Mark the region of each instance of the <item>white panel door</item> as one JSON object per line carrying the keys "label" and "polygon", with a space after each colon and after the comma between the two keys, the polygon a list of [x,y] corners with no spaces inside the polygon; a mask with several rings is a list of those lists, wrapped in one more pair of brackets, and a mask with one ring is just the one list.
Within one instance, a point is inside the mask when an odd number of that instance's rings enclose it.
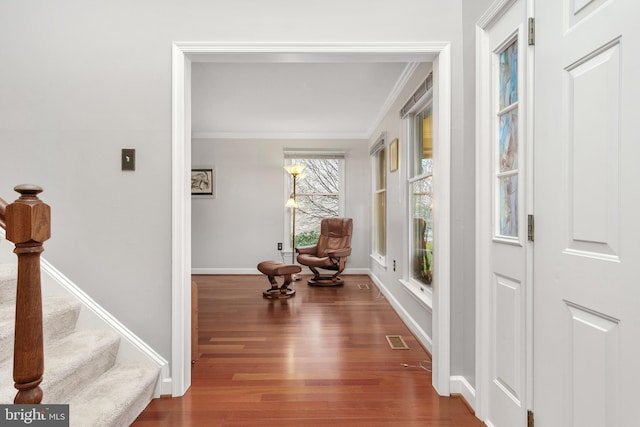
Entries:
{"label": "white panel door", "polygon": [[527,237],[527,189],[530,179],[528,175],[527,136],[527,63],[528,59],[527,18],[527,0],[519,0],[505,3],[504,9],[496,12],[496,16],[485,29],[480,67],[484,70],[481,85],[489,89],[480,97],[484,100],[480,120],[486,131],[482,133],[479,157],[480,189],[478,197],[487,201],[478,206],[487,213],[480,216],[480,250],[486,258],[478,261],[489,267],[480,273],[481,312],[483,357],[480,368],[487,371],[480,387],[483,393],[487,393],[480,415],[488,426],[503,427],[524,427],[526,423],[527,399],[527,343],[528,265],[527,256],[530,246]]}
{"label": "white panel door", "polygon": [[640,174],[639,57],[640,47],[639,3],[631,0],[537,0],[536,4],[535,125],[535,217],[536,221],[534,282],[534,404],[536,427],[622,427],[639,425],[637,410],[640,382],[640,290],[637,267],[640,263]]}

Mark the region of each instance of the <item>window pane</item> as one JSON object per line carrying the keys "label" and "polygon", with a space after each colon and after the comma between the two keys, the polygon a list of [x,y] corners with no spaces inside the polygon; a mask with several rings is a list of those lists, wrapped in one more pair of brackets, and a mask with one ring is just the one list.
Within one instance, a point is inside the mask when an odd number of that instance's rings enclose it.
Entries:
{"label": "window pane", "polygon": [[431,174],[431,164],[430,160],[433,156],[433,141],[432,110],[430,104],[425,110],[415,116],[414,120],[415,130],[415,136],[413,152],[413,176],[419,176],[425,174]]}
{"label": "window pane", "polygon": [[298,194],[296,198],[299,207],[296,212],[296,246],[302,246],[315,244],[318,240],[320,228],[320,223],[322,218],[337,217],[339,214],[339,199],[338,195],[322,195],[318,194],[312,195]]}
{"label": "window pane", "polygon": [[516,108],[500,116],[499,124],[499,171],[502,172],[510,171],[518,168],[518,109]]}
{"label": "window pane", "polygon": [[[296,200],[298,207],[295,211],[295,222],[296,246],[314,245],[318,239],[321,219],[340,216],[340,179],[343,160],[337,159],[298,158],[288,160],[288,164],[298,164],[306,166],[301,174],[296,179]],[[293,194],[293,180],[289,179],[290,190]],[[292,224],[292,209],[287,209],[291,219],[289,223]]]}
{"label": "window pane", "polygon": [[386,154],[386,149],[382,148],[373,155],[374,167],[374,178],[375,186],[373,194],[374,202],[373,246],[373,250],[374,254],[384,257],[386,253],[386,169],[387,165]]}
{"label": "window pane", "polygon": [[[433,220],[432,203],[433,188],[431,176],[411,183],[412,195],[412,237],[411,254],[412,270],[411,274],[414,279],[426,284],[431,284],[433,275]],[[431,163],[431,159],[427,162]]]}
{"label": "window pane", "polygon": [[317,193],[324,194],[329,193],[338,194],[339,190],[340,172],[340,160],[336,159],[293,159],[292,164],[301,164],[306,166],[297,182],[297,193],[302,194]]}
{"label": "window pane", "polygon": [[517,88],[518,82],[517,78],[518,74],[518,62],[517,39],[503,51],[499,55],[499,60],[500,68],[499,72],[500,102],[500,109],[503,109],[518,101],[518,95]]}
{"label": "window pane", "polygon": [[433,203],[433,183],[432,176],[433,154],[433,134],[432,105],[428,104],[424,110],[412,117],[412,126],[414,130],[412,156],[412,175],[413,181],[409,183],[410,199],[410,216],[409,220],[411,232],[410,237],[410,278],[426,285],[431,285],[433,280],[433,213],[432,209]]}
{"label": "window pane", "polygon": [[386,150],[382,149],[376,153],[376,174],[375,178],[376,182],[376,190],[386,189]]}
{"label": "window pane", "polygon": [[375,225],[375,252],[383,257],[386,253],[386,192],[383,191],[376,193]]}
{"label": "window pane", "polygon": [[507,236],[518,236],[518,174],[499,178],[499,211],[500,217],[499,219],[500,235]]}

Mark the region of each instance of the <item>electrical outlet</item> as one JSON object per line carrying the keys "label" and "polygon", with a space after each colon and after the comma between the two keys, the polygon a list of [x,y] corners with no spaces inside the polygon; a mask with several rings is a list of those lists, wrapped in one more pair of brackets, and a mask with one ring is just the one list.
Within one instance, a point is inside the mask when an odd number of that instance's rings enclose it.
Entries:
{"label": "electrical outlet", "polygon": [[277,245],[277,250],[282,251],[283,247],[283,246],[282,242],[278,242]]}

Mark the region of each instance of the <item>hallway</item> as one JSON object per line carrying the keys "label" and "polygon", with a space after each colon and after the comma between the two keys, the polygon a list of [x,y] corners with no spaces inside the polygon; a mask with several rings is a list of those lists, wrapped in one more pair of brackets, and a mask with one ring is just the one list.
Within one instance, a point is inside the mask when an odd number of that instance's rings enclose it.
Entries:
{"label": "hallway", "polygon": [[[200,359],[193,365],[192,386],[183,398],[155,399],[133,425],[137,427],[152,426],[201,426],[224,427],[257,426],[401,426],[483,426],[459,398],[439,397],[431,386],[431,374],[419,365],[427,367],[429,357],[366,275],[345,276],[345,287],[317,288],[306,285],[306,277],[296,284],[297,295],[289,300],[273,301],[262,298],[262,291],[270,287],[265,276],[193,276],[199,287],[199,331]],[[402,335],[409,350],[392,350],[384,335]]]}

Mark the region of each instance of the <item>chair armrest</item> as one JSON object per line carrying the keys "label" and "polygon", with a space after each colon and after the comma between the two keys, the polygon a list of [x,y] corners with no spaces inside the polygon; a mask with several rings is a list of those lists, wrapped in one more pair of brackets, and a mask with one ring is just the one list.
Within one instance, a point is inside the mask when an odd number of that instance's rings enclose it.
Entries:
{"label": "chair armrest", "polygon": [[314,254],[314,256],[317,252],[317,245],[313,245],[309,246],[297,247],[295,249],[298,254]]}
{"label": "chair armrest", "polygon": [[332,257],[338,257],[336,258],[346,257],[351,255],[351,248],[344,248],[340,249],[336,249],[327,251],[327,254]]}

